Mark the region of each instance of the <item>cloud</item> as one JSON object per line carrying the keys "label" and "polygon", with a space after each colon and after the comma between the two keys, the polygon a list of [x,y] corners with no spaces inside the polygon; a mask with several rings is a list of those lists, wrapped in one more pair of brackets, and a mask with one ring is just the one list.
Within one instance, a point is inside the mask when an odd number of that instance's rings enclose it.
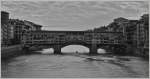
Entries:
{"label": "cloud", "polygon": [[132,18],[136,18],[140,17],[143,13],[148,13],[148,2],[144,1],[2,1],[2,10],[8,11],[10,14],[10,18],[15,18],[28,20],[48,27],[43,27],[44,29],[55,30],[59,29],[66,30],[64,29],[71,30],[84,30],[92,28],[99,26],[106,25],[112,21],[114,20],[112,19],[119,17]]}

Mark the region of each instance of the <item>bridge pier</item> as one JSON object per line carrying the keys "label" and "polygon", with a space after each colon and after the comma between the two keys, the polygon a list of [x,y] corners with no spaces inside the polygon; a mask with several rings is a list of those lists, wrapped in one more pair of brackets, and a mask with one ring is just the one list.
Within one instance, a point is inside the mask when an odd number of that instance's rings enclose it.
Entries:
{"label": "bridge pier", "polygon": [[23,48],[22,46],[22,50],[27,51],[29,51],[29,47],[24,46]]}
{"label": "bridge pier", "polygon": [[59,45],[55,45],[54,48],[54,54],[62,54],[61,51],[61,46]]}
{"label": "bridge pier", "polygon": [[117,54],[122,55],[126,54],[126,50],[125,47],[117,46],[113,46],[111,49],[114,54]]}
{"label": "bridge pier", "polygon": [[24,51],[21,51],[25,54],[30,54],[30,46],[23,46],[22,49]]}
{"label": "bridge pier", "polygon": [[98,54],[97,51],[97,45],[96,44],[92,44],[90,48],[89,54],[92,55]]}

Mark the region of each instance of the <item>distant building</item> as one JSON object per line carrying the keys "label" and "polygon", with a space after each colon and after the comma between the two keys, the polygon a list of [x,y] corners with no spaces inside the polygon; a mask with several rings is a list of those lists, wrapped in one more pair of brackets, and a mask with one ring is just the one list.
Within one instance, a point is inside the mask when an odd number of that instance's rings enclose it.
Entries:
{"label": "distant building", "polygon": [[144,51],[145,49],[148,50],[149,48],[149,15],[147,14],[143,14],[145,15],[141,16],[141,18],[138,23],[137,26],[138,30],[137,28],[137,47],[139,48],[143,48]]}
{"label": "distant building", "polygon": [[129,45],[138,49],[143,50],[142,54],[144,52],[145,54],[145,50],[148,50],[149,46],[149,16],[148,14],[144,14],[143,17],[142,15],[140,20],[129,20],[121,17],[119,18],[114,19],[114,21],[107,26],[108,30],[111,31],[119,32],[123,32],[124,37],[127,45],[128,43]]}
{"label": "distant building", "polygon": [[[108,31],[121,32],[122,32],[123,35],[124,36],[119,38],[124,38],[124,41],[127,41],[126,30],[126,28],[128,25],[129,20],[121,17],[114,19],[112,23],[111,23],[107,26],[108,30]],[[114,37],[116,36],[111,36]]]}
{"label": "distant building", "polygon": [[14,37],[13,41],[16,45],[17,44],[21,43],[22,37],[24,33],[28,31],[32,31],[41,30],[41,27],[43,26],[35,24],[29,21],[16,19],[10,19],[9,22],[13,27],[12,30],[13,28],[13,37]]}
{"label": "distant building", "polygon": [[34,24],[34,26],[36,29],[36,30],[40,31],[42,27],[41,25]]}
{"label": "distant building", "polygon": [[114,21],[108,25],[109,30],[117,32],[122,32],[124,36],[124,38],[127,44],[133,45],[136,46],[137,44],[136,45],[137,41],[137,30],[136,32],[137,28],[137,25],[136,27],[138,20],[130,20],[120,17],[115,19],[114,20]]}
{"label": "distant building", "polygon": [[4,11],[1,11],[1,24],[7,24],[9,19],[9,13]]}
{"label": "distant building", "polygon": [[1,11],[1,46],[8,46],[10,44],[11,32],[11,28],[9,24],[8,25],[9,17],[9,13],[4,11]]}
{"label": "distant building", "polygon": [[34,31],[38,30],[42,30],[41,29],[42,26],[29,21],[24,20],[24,25],[28,26],[30,27],[26,30],[33,30],[31,31],[36,30]]}
{"label": "distant building", "polygon": [[96,32],[104,32],[108,31],[108,28],[106,26],[102,26],[98,28],[94,28],[93,31]]}
{"label": "distant building", "polygon": [[136,26],[138,22],[138,20],[129,20],[128,24],[127,24],[125,32],[126,32],[126,39],[127,39],[126,43],[131,45],[135,47],[137,47],[137,26]]}

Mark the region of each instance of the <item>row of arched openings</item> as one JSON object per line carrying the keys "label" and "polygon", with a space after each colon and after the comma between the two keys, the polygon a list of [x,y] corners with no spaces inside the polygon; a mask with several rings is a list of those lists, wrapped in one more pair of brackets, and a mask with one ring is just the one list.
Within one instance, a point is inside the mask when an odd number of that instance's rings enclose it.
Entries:
{"label": "row of arched openings", "polygon": [[[76,52],[81,53],[89,53],[89,48],[81,45],[70,45],[66,46],[62,48],[61,47],[61,52],[64,53],[78,53]],[[48,49],[44,49],[40,52],[44,54],[54,53],[54,49],[52,48],[46,48]],[[99,48],[98,50],[97,48],[97,52],[100,53],[106,53],[106,50],[104,49]]]}

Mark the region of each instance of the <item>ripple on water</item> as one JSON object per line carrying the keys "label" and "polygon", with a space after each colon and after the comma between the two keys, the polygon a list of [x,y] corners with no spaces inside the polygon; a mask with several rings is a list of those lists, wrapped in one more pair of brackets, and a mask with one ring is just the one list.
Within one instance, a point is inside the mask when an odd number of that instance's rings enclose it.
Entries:
{"label": "ripple on water", "polygon": [[[86,77],[84,76],[93,77],[132,77],[138,75],[128,70],[131,69],[132,69],[132,71],[138,72],[139,76],[142,77],[148,77],[148,73],[146,69],[148,68],[148,62],[143,61],[136,58],[130,58],[129,57],[130,61],[119,60],[122,62],[120,63],[117,58],[118,57],[107,57],[95,56],[93,61],[89,61],[85,62],[86,58],[82,57],[65,55],[42,55],[38,54],[40,55],[33,55],[23,56],[17,57],[12,60],[7,64],[4,66],[9,68],[10,69],[4,68],[3,69],[3,76],[6,75],[8,75],[5,77],[19,77],[17,76],[26,77],[37,77],[37,75],[41,77],[45,77],[46,74],[46,77],[63,77],[61,76],[68,77]],[[112,62],[108,62],[98,61],[99,60],[111,61]],[[88,58],[91,57],[93,56],[84,56]],[[127,70],[130,72],[125,72]],[[128,66],[127,68],[124,66]],[[134,76],[131,76],[132,74]],[[8,70],[10,71],[7,71]],[[5,72],[6,71],[8,72]],[[131,72],[131,75],[130,74]]]}

